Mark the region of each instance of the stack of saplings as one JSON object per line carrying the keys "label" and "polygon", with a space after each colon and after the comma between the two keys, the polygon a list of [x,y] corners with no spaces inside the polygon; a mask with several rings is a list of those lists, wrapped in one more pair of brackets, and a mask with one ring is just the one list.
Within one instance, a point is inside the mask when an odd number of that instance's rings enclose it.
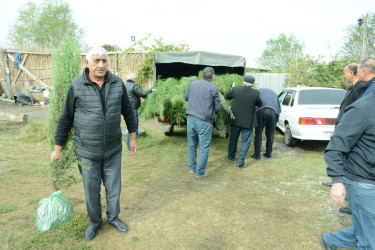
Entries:
{"label": "stack of saplings", "polygon": [[[176,125],[182,125],[186,124],[186,115],[187,101],[185,101],[184,96],[191,82],[198,79],[195,75],[190,77],[183,77],[180,79],[170,78],[158,80],[155,85],[156,91],[148,96],[140,110],[140,116],[146,119],[150,119],[158,116],[161,119],[170,118]],[[214,125],[219,132],[219,137],[224,137],[226,133],[225,121],[227,118],[228,114],[232,116],[231,107],[231,101],[225,100],[225,95],[235,81],[237,87],[242,84],[242,76],[235,74],[226,74],[224,75],[215,75],[213,82],[219,89],[220,100],[222,105],[222,110],[215,116]]]}

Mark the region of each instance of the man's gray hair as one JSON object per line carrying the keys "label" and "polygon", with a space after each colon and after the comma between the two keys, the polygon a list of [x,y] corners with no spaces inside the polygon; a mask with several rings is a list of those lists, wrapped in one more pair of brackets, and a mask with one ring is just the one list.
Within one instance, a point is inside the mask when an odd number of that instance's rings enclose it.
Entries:
{"label": "man's gray hair", "polygon": [[251,83],[243,81],[243,83],[244,85],[249,87],[253,87],[254,83]]}
{"label": "man's gray hair", "polygon": [[137,74],[133,73],[129,73],[127,76],[127,79],[130,80],[135,81],[133,80],[137,79]]}
{"label": "man's gray hair", "polygon": [[214,69],[211,67],[207,67],[203,69],[203,78],[206,79],[210,79],[214,76],[215,72],[214,74]]}
{"label": "man's gray hair", "polygon": [[375,61],[372,59],[367,59],[363,60],[360,64],[360,68],[362,69],[366,68],[370,74],[375,74]]}
{"label": "man's gray hair", "polygon": [[99,47],[93,47],[88,50],[86,54],[86,61],[87,59],[90,63],[91,62],[94,55],[96,55],[101,57],[102,56],[106,56],[108,60],[108,54],[106,50],[102,47],[98,46]]}

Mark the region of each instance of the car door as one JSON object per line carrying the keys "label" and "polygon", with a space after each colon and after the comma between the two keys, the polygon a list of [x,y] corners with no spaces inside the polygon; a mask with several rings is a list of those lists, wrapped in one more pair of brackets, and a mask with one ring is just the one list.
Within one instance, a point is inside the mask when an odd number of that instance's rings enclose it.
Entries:
{"label": "car door", "polygon": [[293,112],[291,109],[291,104],[293,101],[291,100],[294,100],[294,92],[296,91],[285,90],[287,91],[283,91],[279,96],[279,100],[281,108],[281,111],[277,125],[284,133],[285,129],[285,120],[288,120],[288,117],[291,112]]}

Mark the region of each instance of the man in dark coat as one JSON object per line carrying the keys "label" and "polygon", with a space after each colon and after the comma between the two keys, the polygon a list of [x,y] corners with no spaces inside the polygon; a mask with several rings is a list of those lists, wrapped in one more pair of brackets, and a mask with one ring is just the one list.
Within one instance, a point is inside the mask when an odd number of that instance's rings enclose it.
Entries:
{"label": "man in dark coat", "polygon": [[234,115],[235,119],[230,119],[230,123],[231,127],[230,132],[228,150],[228,160],[236,160],[237,144],[240,133],[242,134],[240,155],[239,155],[237,163],[237,168],[241,169],[247,167],[247,164],[245,164],[245,158],[249,149],[253,132],[253,128],[257,126],[257,120],[255,106],[261,106],[262,104],[260,97],[259,91],[252,88],[255,81],[254,77],[249,75],[245,75],[243,79],[243,86],[239,87],[235,87],[235,82],[225,96],[225,98],[229,100],[233,99],[232,107],[232,111]]}
{"label": "man in dark coat", "polygon": [[[346,106],[347,107],[358,99],[360,98],[360,97],[366,89],[367,88],[366,83],[367,82],[363,82],[359,81],[359,79],[357,71],[359,65],[355,63],[351,63],[344,67],[343,73],[344,75],[345,80],[351,83],[352,85],[348,90],[340,106],[340,107],[337,119],[337,123],[339,122],[341,118],[345,111]],[[351,214],[352,212],[351,208],[350,206],[346,206],[344,207],[340,207],[339,211],[346,214]],[[324,183],[324,185],[332,186],[332,182],[328,183]]]}
{"label": "man in dark coat", "polygon": [[[127,81],[125,85],[129,98],[133,108],[134,115],[136,119],[136,123],[137,127],[136,132],[136,136],[138,136],[138,127],[139,123],[138,110],[141,105],[141,101],[140,98],[146,98],[149,94],[156,90],[154,89],[149,89],[145,91],[136,83],[137,81],[137,75],[134,73],[130,73],[127,77]],[[130,142],[131,140],[130,135],[128,132],[126,143],[128,148],[128,152],[130,152]]]}
{"label": "man in dark coat", "polygon": [[262,144],[262,139],[263,129],[265,126],[266,144],[266,151],[263,155],[267,158],[272,158],[272,147],[274,139],[275,132],[276,126],[281,109],[277,94],[271,89],[267,88],[259,88],[260,96],[262,101],[262,105],[257,107],[257,112],[256,110],[258,125],[255,129],[254,153],[251,157],[257,160],[260,159],[261,148]]}
{"label": "man in dark coat", "polygon": [[366,83],[366,89],[361,96],[362,97],[363,97],[374,92],[375,92],[375,60],[371,59],[364,59],[358,66],[358,76],[360,81]]}
{"label": "man in dark coat", "polygon": [[61,149],[68,137],[70,130],[74,126],[75,151],[78,161],[84,163],[83,167],[79,166],[83,179],[87,211],[90,223],[85,232],[85,240],[92,240],[103,222],[100,192],[102,181],[105,187],[107,205],[106,212],[108,224],[113,226],[120,232],[125,234],[128,230],[127,225],[119,219],[120,207],[121,179],[121,161],[122,149],[121,116],[123,116],[131,137],[130,148],[130,156],[135,154],[137,150],[136,137],[136,126],[134,114],[123,81],[108,70],[108,60],[107,51],[101,47],[94,47],[87,52],[85,62],[86,66],[82,75],[74,79],[68,90],[63,110],[56,129],[54,150],[51,155],[51,160],[59,160],[62,155]]}
{"label": "man in dark coat", "polygon": [[348,90],[340,106],[339,114],[338,115],[337,122],[339,122],[344,112],[345,108],[351,104],[359,98],[366,89],[367,87],[365,82],[360,82],[358,76],[357,72],[358,64],[354,63],[351,63],[346,66],[343,71],[344,76],[345,80],[351,83],[352,85]]}

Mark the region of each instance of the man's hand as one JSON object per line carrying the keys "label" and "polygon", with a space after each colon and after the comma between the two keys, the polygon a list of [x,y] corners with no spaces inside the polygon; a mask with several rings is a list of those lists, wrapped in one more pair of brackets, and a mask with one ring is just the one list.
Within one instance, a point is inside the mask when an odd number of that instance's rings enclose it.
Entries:
{"label": "man's hand", "polygon": [[51,154],[51,159],[52,161],[56,161],[60,159],[62,154],[61,151],[61,146],[57,145],[54,146],[54,150]]}
{"label": "man's hand", "polygon": [[157,89],[152,89],[152,92],[155,92],[156,90]]}
{"label": "man's hand", "polygon": [[345,187],[343,183],[333,183],[331,188],[331,192],[330,192],[332,200],[339,206],[341,207],[344,206],[345,199],[346,195],[346,191]]}
{"label": "man's hand", "polygon": [[134,133],[130,133],[130,149],[129,156],[135,155],[137,150],[136,136],[136,132],[132,132]]}
{"label": "man's hand", "polygon": [[236,83],[234,81],[232,84],[232,87],[235,87],[236,85]]}

